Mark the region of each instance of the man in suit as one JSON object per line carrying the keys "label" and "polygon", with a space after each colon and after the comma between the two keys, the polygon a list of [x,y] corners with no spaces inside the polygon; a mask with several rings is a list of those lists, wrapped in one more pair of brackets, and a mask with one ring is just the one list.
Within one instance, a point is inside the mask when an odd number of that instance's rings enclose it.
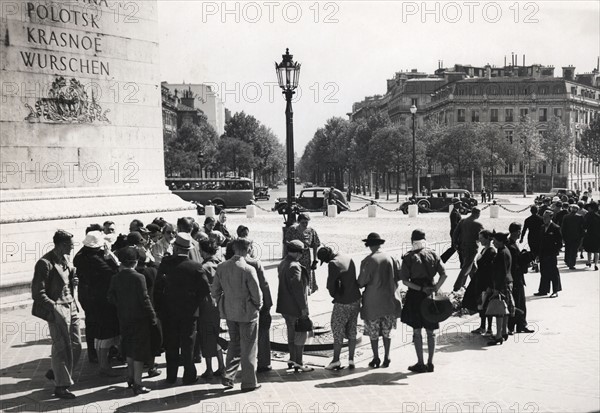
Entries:
{"label": "man in suit", "polygon": [[210,294],[209,284],[201,264],[189,258],[189,251],[193,248],[191,235],[183,232],[178,234],[173,245],[173,256],[168,256],[163,259],[159,268],[159,274],[164,274],[164,277],[157,280],[156,288],[162,292],[161,312],[164,322],[163,328],[167,367],[167,375],[166,382],[172,384],[176,382],[179,363],[179,356],[180,350],[184,369],[183,384],[192,384],[198,380],[196,368],[193,361],[193,351],[200,301]]}
{"label": "man in suit", "polygon": [[577,205],[573,204],[569,206],[569,214],[563,218],[561,228],[561,234],[565,244],[565,250],[564,259],[569,269],[574,270],[575,268],[577,257],[577,250],[585,234],[584,223],[584,218],[577,214],[579,208]]}
{"label": "man in suit", "polygon": [[515,311],[515,315],[509,317],[508,324],[508,330],[509,334],[516,330],[517,333],[530,333],[534,331],[527,328],[526,314],[525,281],[524,274],[528,268],[523,268],[520,256],[521,252],[517,244],[517,241],[521,234],[521,224],[514,222],[509,225],[509,238],[506,245],[511,256],[511,273],[513,280],[513,285],[512,290],[514,301]]}
{"label": "man in suit", "polygon": [[522,243],[526,233],[529,231],[527,236],[529,248],[531,252],[532,256],[534,271],[537,271],[537,262],[539,254],[539,249],[541,232],[541,228],[543,225],[543,219],[538,213],[538,207],[534,205],[530,209],[531,215],[525,219],[524,224],[520,238],[520,242]]}
{"label": "man in suit", "polygon": [[[191,234],[193,229],[194,223],[193,219],[189,217],[183,217],[178,219],[177,224],[177,232]],[[196,262],[200,263],[204,262],[201,256],[198,242],[190,236],[192,247],[188,251],[188,255],[190,259]]]}
{"label": "man in suit", "polygon": [[458,251],[461,258],[461,268],[453,287],[453,291],[458,291],[465,284],[467,277],[471,270],[478,250],[478,245],[479,233],[484,227],[478,220],[480,216],[480,210],[473,206],[470,216],[459,222],[453,234],[452,239],[453,244]]}
{"label": "man in suit", "polygon": [[246,259],[251,243],[246,238],[238,238],[233,241],[234,257],[218,265],[211,289],[211,294],[214,299],[221,302],[219,306],[221,311],[221,317],[226,319],[229,331],[230,339],[229,348],[227,353],[226,370],[221,383],[227,388],[232,388],[235,376],[241,364],[242,376],[241,388],[243,392],[252,391],[261,387],[257,382],[256,374],[258,327],[259,311],[263,304],[263,298],[255,268],[247,263]]}
{"label": "man in suit", "polygon": [[549,210],[545,210],[543,217],[543,225],[541,230],[539,254],[540,260],[540,272],[541,276],[538,291],[534,296],[545,296],[549,293],[551,283],[553,292],[550,297],[553,298],[558,297],[558,293],[563,288],[561,287],[560,274],[557,265],[557,257],[562,245],[562,239],[560,229],[556,224],[552,222],[553,212]]}
{"label": "man in suit", "polygon": [[64,399],[73,399],[77,397],[67,389],[74,384],[72,377],[74,367],[80,358],[81,350],[81,343],[78,308],[74,299],[74,290],[78,282],[74,269],[68,262],[65,256],[70,255],[74,245],[72,239],[73,235],[63,230],[58,230],[53,237],[54,248],[36,262],[32,284],[32,296],[34,303],[32,310],[33,315],[42,318],[48,322],[50,336],[52,341],[51,356],[51,363],[52,369],[46,373],[46,377],[55,382],[55,396]]}

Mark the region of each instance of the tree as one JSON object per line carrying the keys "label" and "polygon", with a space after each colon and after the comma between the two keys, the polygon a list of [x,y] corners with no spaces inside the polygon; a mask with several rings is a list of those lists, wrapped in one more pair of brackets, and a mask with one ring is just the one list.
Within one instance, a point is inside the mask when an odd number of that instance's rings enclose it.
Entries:
{"label": "tree", "polygon": [[554,167],[559,163],[567,160],[572,144],[572,138],[568,130],[558,117],[553,116],[548,123],[547,128],[542,134],[540,142],[541,146],[541,151],[547,161],[550,162],[551,180],[551,187],[554,187]]}
{"label": "tree", "polygon": [[[497,167],[505,166],[509,161],[518,157],[519,152],[517,146],[505,138],[501,130],[497,125],[489,123],[480,123],[475,126],[477,141],[477,145],[479,165],[482,170],[482,187],[483,185],[483,172],[484,168],[493,172]],[[490,184],[493,193],[493,174]]]}
{"label": "tree", "polygon": [[440,137],[435,144],[435,148],[430,148],[435,151],[437,160],[441,166],[447,168],[451,167],[455,172],[461,185],[463,170],[472,171],[478,167],[478,146],[474,124],[460,124],[443,129]]}
{"label": "tree", "polygon": [[596,165],[600,165],[600,115],[597,115],[591,122],[588,128],[584,130],[580,138],[576,143],[576,150],[583,156],[590,158]]}
{"label": "tree", "polygon": [[216,162],[220,167],[221,170],[233,172],[241,176],[251,171],[255,164],[254,157],[252,153],[252,146],[238,138],[222,137],[219,142]]}
{"label": "tree", "polygon": [[540,135],[537,129],[537,123],[527,115],[521,118],[515,129],[519,149],[518,158],[523,165],[523,197],[526,197],[527,193],[527,177],[528,171],[531,165],[534,164],[543,157],[541,149],[541,142]]}
{"label": "tree", "polygon": [[214,158],[218,139],[217,133],[208,122],[206,117],[202,114],[198,124],[185,123],[173,138],[165,138],[164,143],[165,165],[167,175],[171,176],[176,175],[190,177],[195,173],[199,173],[203,166],[210,166],[210,160]]}

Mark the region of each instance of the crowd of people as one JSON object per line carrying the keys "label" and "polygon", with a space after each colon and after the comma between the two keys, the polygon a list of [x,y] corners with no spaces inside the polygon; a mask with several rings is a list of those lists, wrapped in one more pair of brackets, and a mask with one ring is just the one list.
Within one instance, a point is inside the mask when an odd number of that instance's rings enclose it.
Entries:
{"label": "crowd of people", "polygon": [[[177,383],[179,366],[183,367],[182,383],[188,385],[199,381],[196,365],[204,358],[206,370],[199,376],[207,380],[219,376],[225,388],[232,388],[239,369],[242,391],[258,390],[257,374],[271,370],[270,328],[273,297],[247,227],[240,225],[234,235],[228,230],[225,211],[216,219],[207,216],[202,224],[187,216],[172,224],[159,217],[146,226],[138,219],[132,221],[127,235],[117,235],[114,221],[88,226],[82,248],[69,260],[74,245],[73,234],[60,230],[54,234],[54,248],[36,263],[32,286],[33,314],[48,321],[52,343],[51,368],[45,375],[55,383],[55,396],[67,399],[76,397],[68,388],[73,384],[72,371],[82,352],[77,301],[85,314],[85,337],[88,361],[98,364],[99,375],[118,376],[109,359],[116,354],[127,362],[127,383],[135,395],[151,391],[142,382],[143,371],[150,377],[161,375],[154,358],[165,352],[167,385]],[[334,352],[327,370],[342,369],[340,355],[344,338],[348,341],[348,368],[353,369],[359,316],[363,319],[363,334],[370,339],[373,356],[369,368],[390,367],[391,333],[399,320],[412,328],[417,362],[407,369],[416,373],[434,372],[435,332],[440,323],[423,312],[423,301],[431,298],[447,279],[443,263],[457,251],[461,268],[454,285],[455,292],[467,284],[462,306],[480,315],[481,325],[473,333],[491,336],[488,345],[502,344],[510,334],[532,331],[527,327],[524,272],[539,265],[541,277],[537,295],[557,296],[562,287],[556,259],[564,243],[566,265],[573,269],[581,246],[588,254],[587,265],[597,268],[600,237],[600,217],[597,203],[591,202],[580,207],[575,204],[534,206],[524,224],[513,222],[506,232],[489,231],[479,221],[480,209],[474,208],[465,220],[455,213],[450,213],[452,247],[440,257],[428,247],[424,230],[414,230],[411,235],[412,250],[398,259],[381,249],[385,241],[378,233],[370,233],[363,241],[370,252],[358,268],[348,255],[321,244],[318,234],[309,224],[310,216],[300,213],[297,223],[285,232],[284,257],[278,267],[278,287],[275,310],[285,320],[289,353],[288,368],[300,373],[314,370],[303,362],[304,347],[311,327],[308,296],[318,288],[314,273],[319,261],[328,267],[326,287],[333,300],[331,323]],[[519,247],[527,232],[530,251],[521,251]],[[221,319],[226,321],[229,340],[222,338]],[[425,361],[422,329],[426,331],[428,355]],[[384,357],[379,355],[379,336],[383,342]],[[408,290],[403,300],[399,291],[406,286]],[[492,334],[492,319],[496,317],[496,332]],[[455,212],[461,200],[453,199]],[[213,369],[213,357],[218,365]]]}

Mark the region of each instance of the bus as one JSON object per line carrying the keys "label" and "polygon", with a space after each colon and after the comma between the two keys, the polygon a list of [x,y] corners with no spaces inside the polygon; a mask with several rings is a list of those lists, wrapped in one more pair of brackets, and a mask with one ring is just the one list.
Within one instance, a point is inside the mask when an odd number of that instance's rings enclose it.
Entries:
{"label": "bus", "polygon": [[254,191],[252,179],[243,178],[166,178],[166,184],[169,189],[185,201],[192,201],[198,204],[206,205],[210,203],[221,208],[243,208],[250,204],[254,199]]}

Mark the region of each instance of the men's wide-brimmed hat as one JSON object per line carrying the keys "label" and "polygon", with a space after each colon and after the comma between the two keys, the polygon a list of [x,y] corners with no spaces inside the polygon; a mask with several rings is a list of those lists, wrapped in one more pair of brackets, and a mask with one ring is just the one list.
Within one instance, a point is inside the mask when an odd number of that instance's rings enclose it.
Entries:
{"label": "men's wide-brimmed hat", "polygon": [[367,237],[367,238],[362,240],[365,244],[367,246],[376,245],[380,245],[384,243],[385,243],[385,239],[382,239],[380,235],[377,233],[371,232]]}
{"label": "men's wide-brimmed hat", "polygon": [[293,240],[286,243],[288,252],[301,252],[305,250],[306,248],[303,242],[299,240]]}
{"label": "men's wide-brimmed hat", "polygon": [[323,263],[331,261],[333,254],[333,250],[329,247],[323,247],[319,249],[317,253],[317,257],[320,261],[320,265],[324,264]]}
{"label": "men's wide-brimmed hat", "polygon": [[189,233],[185,233],[181,232],[183,233],[178,233],[174,243],[174,247],[175,247],[186,250],[191,250],[192,248],[191,236]]}

